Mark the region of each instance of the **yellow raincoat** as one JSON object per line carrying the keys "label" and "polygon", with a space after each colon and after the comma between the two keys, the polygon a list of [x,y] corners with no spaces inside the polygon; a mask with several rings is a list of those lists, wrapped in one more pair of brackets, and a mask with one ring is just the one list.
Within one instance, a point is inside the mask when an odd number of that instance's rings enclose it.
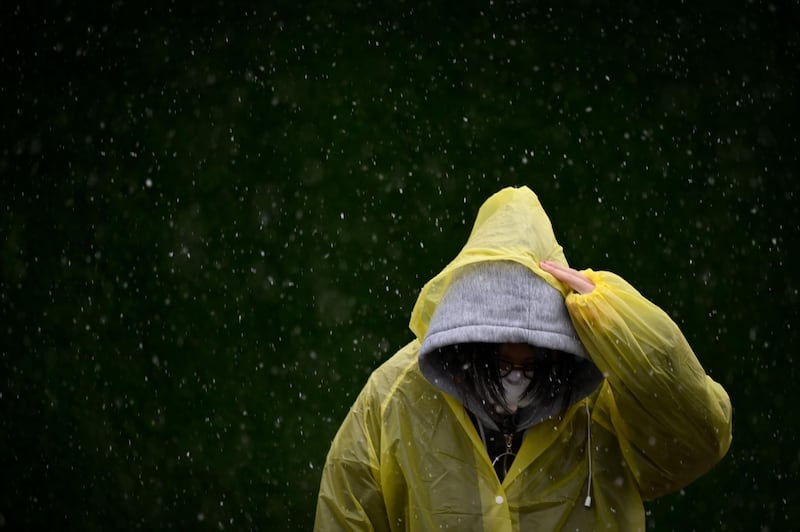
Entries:
{"label": "yellow raincoat", "polygon": [[[712,467],[726,452],[731,442],[731,405],[724,388],[707,376],[674,321],[621,278],[610,272],[583,270],[596,286],[589,294],[576,294],[538,267],[541,260],[567,263],[537,196],[526,187],[505,189],[492,196],[481,208],[469,240],[456,259],[422,289],[409,324],[417,337],[373,373],[334,438],[324,469],[317,506],[315,530],[418,530],[550,531],[645,530],[643,501],[680,489]],[[433,386],[420,372],[416,358],[431,318],[456,271],[469,263],[494,260],[514,261],[524,265],[560,291],[582,344],[605,378],[592,394],[571,406],[562,417],[548,419],[526,430],[521,448],[503,482],[499,481],[483,444],[462,403]]]}

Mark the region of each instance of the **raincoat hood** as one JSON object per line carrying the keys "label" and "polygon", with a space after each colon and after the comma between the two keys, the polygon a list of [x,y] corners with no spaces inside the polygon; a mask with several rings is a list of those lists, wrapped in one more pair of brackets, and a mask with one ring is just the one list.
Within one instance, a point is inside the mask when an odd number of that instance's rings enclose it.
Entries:
{"label": "raincoat hood", "polygon": [[[421,344],[419,359],[420,371],[436,387],[458,399],[486,425],[496,430],[496,424],[485,411],[477,397],[462,396],[438,349],[450,345],[471,342],[500,343],[523,343],[559,351],[575,358],[573,391],[568,404],[581,400],[592,392],[602,380],[602,375],[589,358],[575,331],[564,302],[566,288],[539,267],[540,261],[549,260],[566,264],[563,250],[556,240],[549,220],[535,194],[526,187],[505,189],[490,197],[481,208],[467,244],[449,265],[423,288],[412,314],[411,327]],[[562,401],[555,401],[546,409],[534,403],[522,408],[517,414],[517,430],[523,430],[559,412]]]}

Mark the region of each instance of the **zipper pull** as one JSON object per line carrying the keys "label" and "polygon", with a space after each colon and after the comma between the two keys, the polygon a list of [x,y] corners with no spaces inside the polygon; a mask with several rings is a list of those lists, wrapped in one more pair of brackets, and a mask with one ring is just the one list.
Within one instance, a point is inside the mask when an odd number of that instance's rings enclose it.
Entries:
{"label": "zipper pull", "polygon": [[494,458],[492,462],[492,466],[495,467],[498,461],[502,458],[503,460],[502,466],[503,472],[502,476],[498,474],[502,482],[502,480],[508,472],[510,464],[515,457],[515,453],[513,451],[513,433],[503,433],[506,446],[506,450]]}

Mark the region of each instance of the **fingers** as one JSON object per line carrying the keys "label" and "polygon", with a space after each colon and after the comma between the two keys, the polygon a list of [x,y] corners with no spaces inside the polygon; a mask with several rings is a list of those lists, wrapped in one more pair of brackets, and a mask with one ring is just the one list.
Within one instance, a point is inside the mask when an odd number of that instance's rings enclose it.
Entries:
{"label": "fingers", "polygon": [[570,287],[576,292],[582,294],[591,292],[594,288],[593,282],[583,274],[574,269],[559,263],[548,261],[541,261],[540,266],[543,270],[552,275],[557,279]]}

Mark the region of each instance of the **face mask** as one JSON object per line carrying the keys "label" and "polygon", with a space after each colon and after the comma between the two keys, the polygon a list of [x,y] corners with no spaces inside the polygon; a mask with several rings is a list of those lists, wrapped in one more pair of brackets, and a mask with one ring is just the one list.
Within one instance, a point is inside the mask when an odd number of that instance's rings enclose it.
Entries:
{"label": "face mask", "polygon": [[502,378],[503,389],[507,407],[511,412],[515,412],[519,407],[526,406],[530,401],[522,400],[530,384],[531,380],[525,376],[522,370],[514,369],[509,374]]}

